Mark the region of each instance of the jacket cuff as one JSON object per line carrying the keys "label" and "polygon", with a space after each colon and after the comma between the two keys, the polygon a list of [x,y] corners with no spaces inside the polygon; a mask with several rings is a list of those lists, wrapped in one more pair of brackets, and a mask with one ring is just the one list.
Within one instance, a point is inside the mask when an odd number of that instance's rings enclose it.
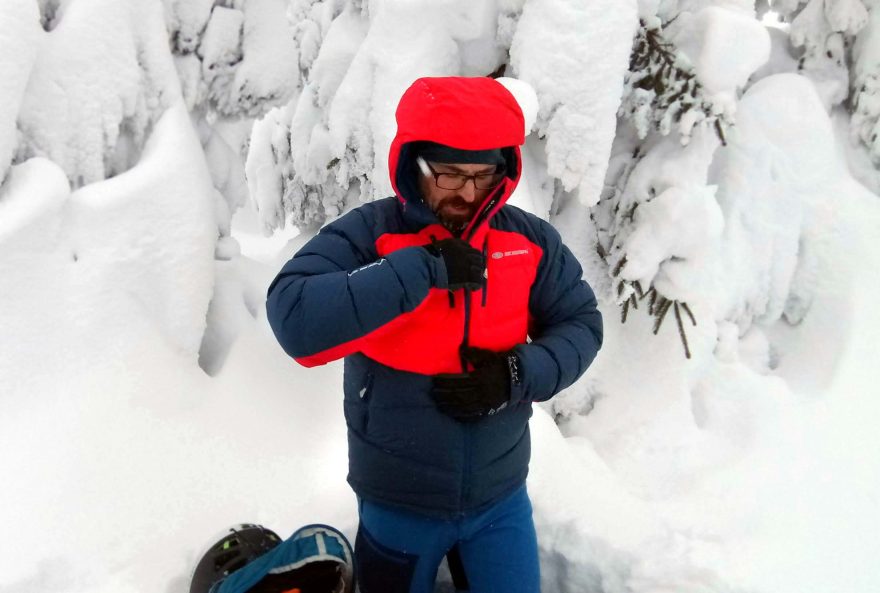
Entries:
{"label": "jacket cuff", "polygon": [[412,266],[416,269],[420,268],[425,271],[425,276],[432,287],[445,288],[448,286],[448,282],[446,270],[442,258],[433,256],[424,247],[409,247],[392,252],[385,257],[393,267],[398,270],[406,269]]}
{"label": "jacket cuff", "polygon": [[420,250],[429,261],[429,266],[431,269],[431,280],[434,287],[442,289],[448,288],[448,277],[444,259],[439,254],[434,254],[426,247],[418,247],[414,248]]}

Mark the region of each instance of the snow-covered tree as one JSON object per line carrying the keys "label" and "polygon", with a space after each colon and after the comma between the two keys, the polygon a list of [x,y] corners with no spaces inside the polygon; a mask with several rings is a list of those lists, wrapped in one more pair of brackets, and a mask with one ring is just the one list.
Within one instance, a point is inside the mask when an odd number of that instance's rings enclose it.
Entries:
{"label": "snow-covered tree", "polygon": [[0,121],[0,181],[10,165],[43,155],[60,165],[75,188],[118,175],[136,164],[157,120],[182,94],[201,138],[218,193],[217,220],[221,238],[219,254],[234,252],[234,242],[228,241],[230,213],[248,198],[243,164],[251,122],[273,106],[285,103],[297,86],[296,56],[285,16],[285,0],[172,0],[75,2],[70,0],[14,0],[5,10],[0,41],[22,59],[5,64],[3,92],[4,115]]}
{"label": "snow-covered tree", "polygon": [[880,44],[878,40],[880,25],[880,4],[875,0],[774,0],[771,5],[790,25],[790,41],[799,52],[799,69],[812,80],[821,94],[828,110],[837,105],[845,104],[852,114],[851,129],[853,139],[864,144],[875,163],[880,163],[880,143],[878,143],[880,114],[880,82]]}
{"label": "snow-covered tree", "polygon": [[652,130],[666,136],[676,126],[683,144],[687,144],[695,127],[702,125],[712,125],[723,142],[724,129],[730,125],[730,114],[723,112],[723,106],[716,105],[705,94],[693,68],[671,43],[664,38],[660,23],[658,19],[652,23],[642,22],[634,45],[625,87],[621,111],[635,126],[640,139],[644,140]]}
{"label": "snow-covered tree", "polygon": [[243,166],[248,147],[248,138],[252,122],[273,107],[284,104],[297,89],[299,78],[296,66],[297,55],[285,15],[285,0],[164,0],[166,22],[185,100],[200,134],[218,194],[217,215],[220,234],[218,257],[227,258],[237,254],[237,244],[229,238],[231,214],[248,199],[248,190]]}
{"label": "snow-covered tree", "polygon": [[[624,68],[635,23],[635,2],[574,3],[562,0],[501,0],[476,4],[462,0],[368,3],[358,1],[292,0],[289,11],[299,52],[303,86],[300,96],[256,126],[248,166],[249,182],[267,230],[282,225],[288,217],[299,227],[314,226],[339,213],[352,198],[366,201],[391,194],[386,155],[395,129],[394,108],[402,92],[416,77],[433,75],[512,76],[530,83],[537,93],[539,108],[535,124],[537,135],[526,148],[547,164],[536,169],[533,191],[524,199],[546,216],[559,192],[577,192],[593,203],[598,198],[614,131],[613,113],[620,99],[620,71],[596,70],[590,67],[591,52],[610,50]],[[548,25],[561,33],[557,36],[546,35]]]}
{"label": "snow-covered tree", "polygon": [[21,162],[34,156],[44,156],[61,165],[72,184],[77,187],[120,174],[137,162],[151,128],[173,99],[176,83],[163,39],[162,6],[157,2],[122,2],[103,0],[88,3],[50,0],[38,4],[42,11],[37,17],[45,30],[30,42],[27,48],[36,53],[34,61],[25,60],[28,79],[17,115],[17,136],[14,162]]}
{"label": "snow-covered tree", "polygon": [[863,0],[775,0],[771,7],[790,23],[790,40],[793,46],[801,51],[799,58],[799,69],[815,83],[828,107],[844,102],[849,94],[850,47],[854,38],[868,21],[868,13]]}
{"label": "snow-covered tree", "polygon": [[[656,335],[665,320],[673,317],[687,357],[691,357],[686,328],[698,323],[687,301],[707,298],[694,288],[713,246],[720,240],[721,216],[708,175],[713,158],[734,122],[738,93],[752,72],[766,60],[769,43],[763,38],[749,2],[734,10],[695,0],[641,4],[641,26],[635,41],[621,107],[615,147],[601,201],[591,212],[596,254],[593,260],[606,281],[599,284],[606,296],[619,302],[623,321],[639,306],[654,316],[653,330]],[[737,37],[752,42],[740,44],[736,67],[727,63],[721,48]]]}
{"label": "snow-covered tree", "polygon": [[[251,194],[257,204],[266,230],[283,227],[288,217],[292,224],[300,228],[313,227],[340,212],[350,183],[361,184],[361,193],[368,192],[369,182],[366,169],[372,165],[372,147],[369,140],[368,81],[350,80],[341,93],[339,88],[366,34],[367,20],[361,2],[348,2],[304,0],[290,3],[287,11],[293,42],[297,52],[299,88],[287,106],[275,110],[254,127],[247,167]],[[331,126],[329,113],[331,100],[347,121]],[[332,150],[329,144],[332,138],[331,128],[353,136],[336,138]],[[358,127],[349,131],[349,123]]]}
{"label": "snow-covered tree", "polygon": [[867,24],[858,34],[853,44],[852,51],[853,60],[851,80],[851,104],[852,112],[851,129],[854,137],[864,143],[875,163],[880,163],[880,3],[874,2],[869,5],[870,10]]}
{"label": "snow-covered tree", "polygon": [[0,186],[6,178],[19,142],[18,114],[25,96],[30,73],[37,56],[39,44],[43,37],[43,32],[40,28],[40,15],[35,4],[26,0],[16,0],[5,7],[4,18],[0,19],[0,55],[17,55],[17,60],[0,62],[0,78],[3,82],[0,86],[0,119]]}
{"label": "snow-covered tree", "polygon": [[224,117],[260,117],[272,107],[286,102],[297,86],[296,57],[285,17],[285,3],[281,0],[163,0],[172,46],[183,83],[184,95],[191,110],[205,110]]}

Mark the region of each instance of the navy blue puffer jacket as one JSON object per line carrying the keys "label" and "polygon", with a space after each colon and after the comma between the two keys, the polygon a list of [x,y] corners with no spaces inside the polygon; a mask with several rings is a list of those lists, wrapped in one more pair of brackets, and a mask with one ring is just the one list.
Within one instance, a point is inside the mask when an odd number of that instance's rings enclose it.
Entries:
{"label": "navy blue puffer jacket", "polygon": [[[359,497],[440,517],[453,517],[483,509],[518,488],[526,479],[530,452],[528,426],[532,401],[546,400],[575,381],[592,362],[602,342],[602,324],[593,292],[583,279],[580,265],[550,224],[505,203],[520,178],[520,146],[524,140],[523,117],[516,102],[503,86],[488,78],[419,79],[404,95],[397,110],[398,130],[388,158],[396,196],[361,206],[326,226],[287,263],[269,288],[267,305],[270,324],[286,352],[306,367],[345,357],[344,392],[349,444],[349,481]],[[417,194],[409,143],[427,140],[467,150],[505,148],[509,175],[479,211],[462,237],[487,254],[487,280],[481,290],[447,290],[444,264],[421,246],[451,236]],[[476,423],[460,423],[438,411],[430,395],[433,374],[463,372],[458,348],[463,344],[500,352],[513,350],[519,358],[520,380],[512,384],[510,406]]]}

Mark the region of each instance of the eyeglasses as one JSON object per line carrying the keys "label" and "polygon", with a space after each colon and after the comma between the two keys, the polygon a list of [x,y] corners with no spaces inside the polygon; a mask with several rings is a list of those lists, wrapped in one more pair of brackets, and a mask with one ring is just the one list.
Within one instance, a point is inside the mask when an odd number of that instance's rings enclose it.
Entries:
{"label": "eyeglasses", "polygon": [[473,175],[468,175],[456,173],[444,173],[438,172],[426,161],[422,157],[418,157],[417,162],[423,174],[433,176],[437,187],[448,190],[457,190],[463,188],[469,180],[473,180],[475,188],[481,190],[489,190],[498,187],[502,182],[506,173],[503,168],[491,173],[484,173]]}

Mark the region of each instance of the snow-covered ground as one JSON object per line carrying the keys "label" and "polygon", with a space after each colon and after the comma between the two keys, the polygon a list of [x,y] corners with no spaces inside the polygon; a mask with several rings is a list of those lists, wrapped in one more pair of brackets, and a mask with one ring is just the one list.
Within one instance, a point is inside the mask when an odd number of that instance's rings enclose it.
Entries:
{"label": "snow-covered ground", "polygon": [[[491,72],[511,47],[510,61],[537,91],[535,129],[524,150],[524,179],[512,202],[548,218],[555,176],[578,200],[563,200],[554,220],[598,288],[609,280],[589,259],[593,245],[584,230],[609,156],[634,1],[604,0],[584,7],[560,0],[492,0],[477,11],[457,0],[437,2],[426,20],[407,2],[320,3],[261,0],[227,3],[207,30],[213,1],[162,0],[182,52],[171,59],[156,1],[9,0],[0,7],[0,48],[29,48],[0,61],[0,525],[0,593],[186,593],[193,564],[215,533],[234,522],[260,522],[286,536],[307,522],[329,522],[353,537],[357,522],[354,496],[345,482],[347,458],[339,363],[304,370],[279,348],[265,320],[265,290],[279,268],[309,235],[289,228],[262,235],[292,214],[280,175],[324,176],[327,202],[301,205],[300,220],[354,206],[358,196],[382,187],[394,92],[416,73]],[[677,40],[711,80],[710,88],[738,122],[725,147],[697,131],[686,149],[672,136],[655,143],[632,179],[662,191],[635,216],[642,226],[627,238],[626,279],[648,278],[693,300],[699,325],[687,329],[693,357],[686,360],[674,322],[652,335],[652,318],[638,310],[622,324],[619,305],[604,297],[606,344],[585,378],[551,401],[535,407],[530,489],[539,536],[544,593],[876,593],[880,588],[880,368],[873,357],[880,331],[879,175],[865,150],[850,145],[846,113],[827,114],[826,97],[795,70],[784,39],[727,10],[752,10],[748,0],[717,0],[709,11],[680,19]],[[262,121],[251,138],[251,201],[230,217],[245,195],[239,149],[248,120],[207,121],[201,101],[258,112],[254,97],[283,94],[291,82],[272,67],[276,49],[284,65],[314,63],[310,85]],[[76,75],[112,45],[118,69],[86,80]],[[286,6],[306,7],[291,49],[280,15]],[[375,183],[341,187],[348,174],[376,175]],[[771,56],[742,95],[740,88],[768,51]],[[106,47],[81,41],[111,28]],[[727,62],[729,44],[739,44],[743,59]],[[578,47],[556,62],[565,41]],[[598,66],[569,79],[592,59]],[[291,147],[291,127],[305,135]],[[437,591],[451,591],[443,574]]]}

